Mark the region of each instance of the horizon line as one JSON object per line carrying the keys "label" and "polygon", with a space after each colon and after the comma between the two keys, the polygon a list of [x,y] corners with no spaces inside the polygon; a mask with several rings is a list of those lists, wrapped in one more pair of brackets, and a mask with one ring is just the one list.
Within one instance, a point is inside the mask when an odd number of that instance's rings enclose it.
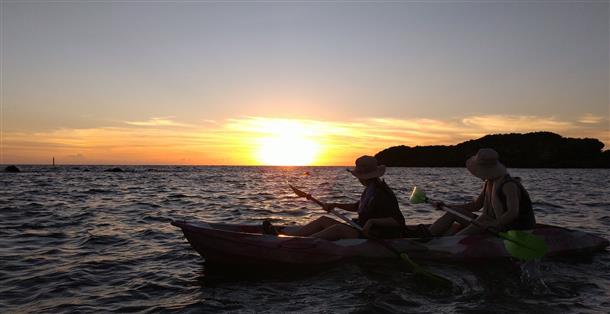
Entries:
{"label": "horizon line", "polygon": [[[244,165],[234,164],[218,165],[208,164],[210,165],[202,164],[55,164],[55,167],[65,166],[173,166],[196,167],[283,167],[287,168],[294,167],[354,167],[354,165],[262,165]],[[0,163],[0,166],[9,166],[13,165],[18,166],[45,166],[54,167],[52,164],[31,164],[23,163],[25,164],[13,163]]]}

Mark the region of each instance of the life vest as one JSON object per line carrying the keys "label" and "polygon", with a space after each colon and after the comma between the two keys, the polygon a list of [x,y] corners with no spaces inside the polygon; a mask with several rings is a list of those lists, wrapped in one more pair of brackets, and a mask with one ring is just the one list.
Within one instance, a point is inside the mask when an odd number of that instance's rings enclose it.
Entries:
{"label": "life vest", "polygon": [[504,184],[511,182],[515,183],[519,190],[519,212],[517,218],[507,225],[502,228],[504,230],[526,230],[533,229],[536,224],[532,203],[528,193],[519,181],[507,174],[497,191],[497,195],[506,210],[507,210],[507,204],[506,197],[502,191]]}
{"label": "life vest", "polygon": [[367,187],[361,196],[358,211],[358,216],[357,223],[363,226],[370,218],[380,218],[391,217],[395,219],[400,225],[404,225],[404,217],[400,211],[397,199],[390,187],[382,180],[377,180]]}

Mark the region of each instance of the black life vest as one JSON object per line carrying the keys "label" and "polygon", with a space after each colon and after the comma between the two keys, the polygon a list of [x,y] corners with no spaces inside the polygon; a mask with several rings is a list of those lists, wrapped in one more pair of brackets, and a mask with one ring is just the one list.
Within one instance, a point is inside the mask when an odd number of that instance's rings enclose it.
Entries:
{"label": "black life vest", "polygon": [[519,212],[517,218],[512,222],[503,228],[503,230],[526,230],[533,229],[536,224],[532,203],[529,195],[520,182],[516,180],[507,174],[504,179],[504,180],[500,186],[497,190],[497,196],[501,201],[503,205],[505,210],[507,210],[507,206],[506,197],[503,192],[502,189],[504,185],[509,182],[512,182],[516,184],[519,190],[520,199],[519,200]]}

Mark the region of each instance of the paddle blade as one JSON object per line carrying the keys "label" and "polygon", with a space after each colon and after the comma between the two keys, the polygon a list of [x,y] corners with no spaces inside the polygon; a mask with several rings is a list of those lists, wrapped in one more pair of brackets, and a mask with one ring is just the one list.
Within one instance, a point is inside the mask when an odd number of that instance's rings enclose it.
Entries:
{"label": "paddle blade", "polygon": [[425,203],[427,200],[427,198],[424,191],[416,186],[414,187],[409,199],[412,204],[416,204]]}
{"label": "paddle blade", "polygon": [[415,274],[423,277],[438,285],[449,287],[453,286],[453,282],[445,278],[430,272],[414,262],[406,253],[399,253],[399,257],[409,265],[409,269]]}
{"label": "paddle blade", "polygon": [[548,247],[542,238],[533,234],[527,232],[516,230],[508,230],[510,231],[497,233],[499,236],[504,239],[504,244],[507,251],[514,257],[520,260],[528,261],[531,260],[538,259],[544,256],[548,250]]}
{"label": "paddle blade", "polygon": [[289,186],[297,196],[302,197],[307,197],[307,193],[304,192],[294,187],[293,185],[289,184]]}

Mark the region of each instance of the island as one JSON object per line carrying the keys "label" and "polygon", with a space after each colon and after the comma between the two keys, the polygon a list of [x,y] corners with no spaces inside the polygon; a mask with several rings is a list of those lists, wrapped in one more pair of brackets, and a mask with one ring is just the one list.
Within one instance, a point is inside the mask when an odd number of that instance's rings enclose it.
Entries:
{"label": "island", "polygon": [[493,148],[499,153],[501,162],[510,168],[610,168],[610,150],[602,151],[604,144],[597,139],[589,138],[569,138],[550,132],[533,132],[524,134],[516,133],[487,135],[478,139],[470,140],[454,145],[417,146],[413,147],[401,145],[385,149],[375,155],[379,163],[391,167],[464,167],[466,160],[481,148]]}

